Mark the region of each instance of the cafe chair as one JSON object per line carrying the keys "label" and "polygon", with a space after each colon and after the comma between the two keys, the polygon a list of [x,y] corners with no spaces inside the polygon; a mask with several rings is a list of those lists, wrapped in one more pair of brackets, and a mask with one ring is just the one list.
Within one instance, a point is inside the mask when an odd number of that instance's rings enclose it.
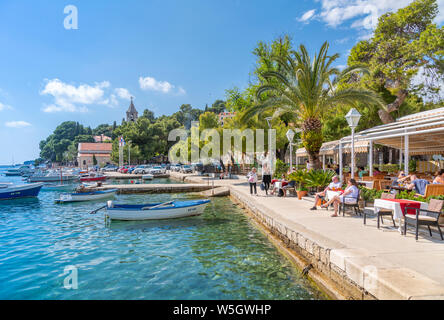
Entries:
{"label": "cafe chair", "polygon": [[[444,205],[444,200],[431,199],[428,206],[428,210],[422,209],[405,206],[404,223],[404,235],[406,235],[407,228],[407,224],[414,225],[416,226],[416,240],[418,240],[418,234],[419,226],[423,225],[428,227],[429,233],[432,238],[432,234],[430,226],[436,226],[440,234],[441,240],[444,240],[442,232],[438,222],[440,216]],[[416,211],[416,215],[407,214],[407,209],[412,209]]]}
{"label": "cafe chair", "polygon": [[[340,204],[339,209],[339,216],[341,211],[342,211],[344,217],[345,215],[345,208],[352,208],[355,215],[362,215],[359,206],[360,193],[360,189],[358,188],[359,191],[358,192],[357,198],[351,197],[344,197],[344,202]],[[355,201],[351,203],[345,203],[345,199],[354,199]]]}
{"label": "cafe chair", "polygon": [[[394,227],[396,227],[396,225],[394,219],[392,210],[386,209],[380,209],[377,214],[377,226],[378,230],[380,227],[380,221],[383,225],[383,217],[386,216],[391,216]],[[395,194],[387,193],[382,193],[381,198],[382,199],[395,199],[396,195]]]}

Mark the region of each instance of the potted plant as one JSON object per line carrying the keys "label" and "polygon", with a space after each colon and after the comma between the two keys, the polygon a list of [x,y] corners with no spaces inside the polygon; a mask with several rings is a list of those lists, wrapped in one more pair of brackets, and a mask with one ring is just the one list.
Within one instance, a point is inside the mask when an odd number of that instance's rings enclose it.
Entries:
{"label": "potted plant", "polygon": [[297,192],[298,199],[301,200],[303,196],[306,196],[308,192],[307,188],[303,185],[305,182],[307,176],[307,172],[304,170],[297,170],[292,173],[288,177],[290,181],[295,181],[297,184],[296,192]]}

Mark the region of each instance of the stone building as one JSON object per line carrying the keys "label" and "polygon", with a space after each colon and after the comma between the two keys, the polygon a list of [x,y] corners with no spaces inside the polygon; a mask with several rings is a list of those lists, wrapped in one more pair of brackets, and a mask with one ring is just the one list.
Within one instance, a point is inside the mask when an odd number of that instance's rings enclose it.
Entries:
{"label": "stone building", "polygon": [[133,122],[137,121],[138,117],[138,113],[134,105],[133,101],[133,97],[131,97],[131,102],[128,110],[126,113],[126,121],[129,122]]}

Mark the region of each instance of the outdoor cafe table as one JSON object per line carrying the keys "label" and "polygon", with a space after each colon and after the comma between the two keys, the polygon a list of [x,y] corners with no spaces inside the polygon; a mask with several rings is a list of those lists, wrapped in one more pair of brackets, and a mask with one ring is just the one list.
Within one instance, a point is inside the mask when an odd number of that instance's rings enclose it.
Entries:
{"label": "outdoor cafe table", "polygon": [[332,190],[327,190],[326,195],[327,201],[331,200],[331,199],[337,195],[341,195],[343,192],[343,190],[334,191]]}
{"label": "outdoor cafe table", "polygon": [[[404,208],[407,206],[418,207],[416,208],[427,210],[428,206],[428,203],[417,201],[401,199],[374,199],[374,208],[376,215],[380,209],[387,209],[393,211],[393,218],[399,220],[399,231],[401,232],[402,219],[404,215]],[[409,214],[416,214],[415,210],[410,210]]]}

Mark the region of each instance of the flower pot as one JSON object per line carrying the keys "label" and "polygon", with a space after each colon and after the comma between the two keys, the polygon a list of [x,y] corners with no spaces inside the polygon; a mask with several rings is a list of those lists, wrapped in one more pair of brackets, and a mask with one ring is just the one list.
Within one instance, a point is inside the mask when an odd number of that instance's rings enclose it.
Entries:
{"label": "flower pot", "polygon": [[308,191],[299,191],[298,189],[297,193],[298,199],[301,200],[302,198],[303,197],[307,195]]}

